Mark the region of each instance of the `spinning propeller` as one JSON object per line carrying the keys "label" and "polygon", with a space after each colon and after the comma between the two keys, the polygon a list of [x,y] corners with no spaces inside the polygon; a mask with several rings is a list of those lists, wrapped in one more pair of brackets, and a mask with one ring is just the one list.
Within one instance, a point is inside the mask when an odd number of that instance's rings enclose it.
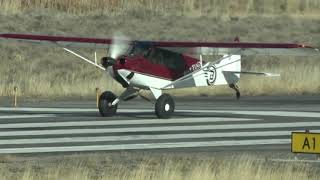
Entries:
{"label": "spinning propeller", "polygon": [[116,34],[118,35],[113,36],[109,51],[110,56],[101,58],[101,62],[102,66],[106,67],[114,65],[116,61],[121,55],[125,54],[130,46],[130,39],[125,36],[120,34]]}

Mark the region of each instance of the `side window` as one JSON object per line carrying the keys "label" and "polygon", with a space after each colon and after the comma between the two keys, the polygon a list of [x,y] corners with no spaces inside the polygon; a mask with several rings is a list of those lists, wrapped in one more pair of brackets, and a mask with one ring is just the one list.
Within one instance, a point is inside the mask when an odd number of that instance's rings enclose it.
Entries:
{"label": "side window", "polygon": [[165,57],[165,62],[167,66],[168,67],[174,70],[181,71],[183,71],[185,67],[185,62],[182,57],[181,54],[176,53],[174,52],[168,51],[164,51]]}
{"label": "side window", "polygon": [[165,61],[164,56],[162,51],[156,51],[156,58],[155,58],[157,62],[157,64],[161,64],[165,65]]}
{"label": "side window", "polygon": [[165,61],[166,66],[172,69],[175,69],[175,61],[174,54],[169,51],[164,51]]}
{"label": "side window", "polygon": [[165,66],[173,70],[180,71],[184,71],[185,66],[185,62],[181,54],[180,54],[166,50],[160,49],[158,49],[154,48],[156,49],[151,49],[146,57],[149,60],[154,64],[160,64]]}
{"label": "side window", "polygon": [[157,53],[155,49],[151,49],[146,58],[152,62],[150,63],[157,64],[157,54],[155,53]]}

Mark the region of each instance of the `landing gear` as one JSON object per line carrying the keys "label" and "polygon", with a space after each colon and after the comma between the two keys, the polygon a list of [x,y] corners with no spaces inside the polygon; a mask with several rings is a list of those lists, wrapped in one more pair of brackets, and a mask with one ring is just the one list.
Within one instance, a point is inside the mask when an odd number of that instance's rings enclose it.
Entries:
{"label": "landing gear", "polygon": [[238,101],[239,100],[241,95],[239,89],[239,87],[235,84],[231,84],[228,86],[236,91],[236,95]]}
{"label": "landing gear", "polygon": [[[105,117],[107,116],[109,117],[115,115],[116,113],[119,101],[124,101],[129,100],[137,96],[141,96],[142,98],[151,101],[140,94],[139,93],[139,89],[136,89],[129,87],[118,97],[114,94],[112,92],[108,91],[103,92],[100,96],[98,106],[100,114]],[[162,94],[161,90],[153,89],[152,88],[152,93],[154,94],[156,99],[155,108],[155,113],[158,118],[166,119],[170,118],[175,108],[175,103],[172,97],[168,94]]]}
{"label": "landing gear", "polygon": [[175,108],[175,104],[173,99],[170,95],[166,94],[162,94],[156,101],[155,108],[155,114],[156,114],[158,118],[167,119],[171,117],[172,113],[173,113]]}
{"label": "landing gear", "polygon": [[103,116],[111,116],[115,115],[115,114],[117,110],[117,103],[116,105],[112,105],[112,103],[117,97],[113,93],[109,91],[104,91],[100,96],[98,105],[100,114]]}

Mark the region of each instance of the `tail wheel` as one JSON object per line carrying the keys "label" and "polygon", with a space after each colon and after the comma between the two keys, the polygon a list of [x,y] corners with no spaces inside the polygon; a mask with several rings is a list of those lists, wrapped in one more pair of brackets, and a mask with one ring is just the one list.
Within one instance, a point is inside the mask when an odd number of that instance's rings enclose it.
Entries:
{"label": "tail wheel", "polygon": [[170,95],[166,94],[162,94],[156,101],[155,108],[155,113],[159,119],[160,118],[166,119],[171,117],[172,113],[173,113],[175,108],[175,104],[173,99]]}
{"label": "tail wheel", "polygon": [[111,106],[112,102],[117,98],[113,93],[109,91],[106,91],[102,93],[99,98],[99,103],[98,105],[101,116],[110,116],[108,117],[115,115],[117,110],[117,105]]}

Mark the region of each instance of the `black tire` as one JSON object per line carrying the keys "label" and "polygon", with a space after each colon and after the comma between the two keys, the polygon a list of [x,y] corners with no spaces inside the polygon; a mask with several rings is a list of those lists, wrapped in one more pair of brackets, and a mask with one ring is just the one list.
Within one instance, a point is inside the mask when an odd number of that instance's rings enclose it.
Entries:
{"label": "black tire", "polygon": [[155,108],[155,114],[156,114],[158,118],[167,119],[171,117],[172,113],[173,113],[175,108],[175,104],[173,99],[170,95],[166,94],[162,94],[156,101]]}
{"label": "black tire", "polygon": [[101,116],[108,117],[115,115],[117,110],[117,105],[113,106],[111,106],[111,104],[117,97],[113,93],[109,91],[106,91],[102,93],[99,98],[99,111],[101,115]]}

